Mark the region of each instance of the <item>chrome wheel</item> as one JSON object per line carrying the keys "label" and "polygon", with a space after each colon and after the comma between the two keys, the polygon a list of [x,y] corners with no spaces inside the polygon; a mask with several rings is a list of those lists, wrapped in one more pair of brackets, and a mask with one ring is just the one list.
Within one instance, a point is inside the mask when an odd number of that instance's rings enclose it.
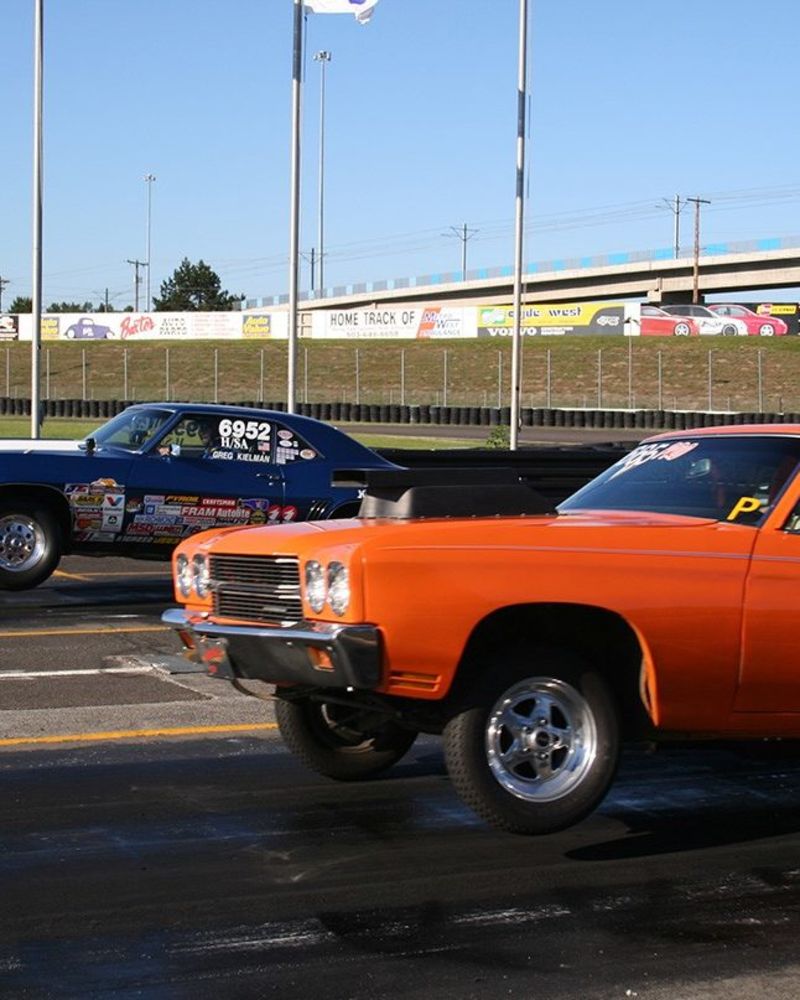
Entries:
{"label": "chrome wheel", "polygon": [[15,573],[22,573],[32,569],[42,560],[46,550],[46,537],[43,528],[33,519],[21,514],[8,514],[0,518],[0,569]]}
{"label": "chrome wheel", "polygon": [[490,711],[486,727],[486,753],[492,775],[501,786],[517,798],[529,802],[550,802],[566,795],[581,784],[597,756],[598,738],[594,716],[588,703],[579,691],[559,679],[531,677],[517,684],[502,694]]}

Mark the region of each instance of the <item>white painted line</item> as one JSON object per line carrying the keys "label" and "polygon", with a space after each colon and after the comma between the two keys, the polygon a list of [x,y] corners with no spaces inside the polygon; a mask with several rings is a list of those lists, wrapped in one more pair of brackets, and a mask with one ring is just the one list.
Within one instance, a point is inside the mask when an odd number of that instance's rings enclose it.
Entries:
{"label": "white painted line", "polygon": [[104,668],[26,671],[0,671],[0,680],[19,679],[26,679],[46,677],[83,676],[109,674],[137,674],[152,673],[153,669],[148,666],[129,666],[127,667],[114,667]]}

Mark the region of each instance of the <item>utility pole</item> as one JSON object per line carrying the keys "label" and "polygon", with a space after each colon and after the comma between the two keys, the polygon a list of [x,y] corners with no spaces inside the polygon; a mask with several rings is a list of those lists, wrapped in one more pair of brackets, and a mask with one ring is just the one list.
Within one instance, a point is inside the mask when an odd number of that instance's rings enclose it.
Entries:
{"label": "utility pole", "polygon": [[317,259],[316,248],[312,247],[309,253],[300,252],[300,256],[310,264],[310,291],[314,294],[315,288],[315,272]]}
{"label": "utility pole", "polygon": [[134,282],[135,311],[139,312],[139,288],[141,281],[139,274],[139,269],[143,267],[148,267],[147,262],[140,261],[137,259],[126,259],[126,262],[133,266],[135,275]]}
{"label": "utility pole", "polygon": [[684,199],[695,204],[694,245],[693,282],[693,294],[692,303],[697,304],[699,300],[699,262],[700,240],[700,206],[703,204],[711,204],[710,200],[696,197]]}
{"label": "utility pole", "polygon": [[0,312],[2,312],[2,296],[4,287],[10,283],[9,279],[5,279],[0,275]]}
{"label": "utility pole", "polygon": [[457,227],[453,226],[449,227],[450,232],[441,234],[448,237],[455,236],[462,242],[462,280],[466,281],[467,265],[467,243],[479,231],[476,229],[469,229],[465,222],[462,227]]}
{"label": "utility pole", "polygon": [[680,214],[689,199],[684,199],[682,204],[680,196],[676,194],[673,201],[666,199],[662,199],[663,203],[674,214],[674,236],[673,240],[674,258],[678,259],[680,255]]}

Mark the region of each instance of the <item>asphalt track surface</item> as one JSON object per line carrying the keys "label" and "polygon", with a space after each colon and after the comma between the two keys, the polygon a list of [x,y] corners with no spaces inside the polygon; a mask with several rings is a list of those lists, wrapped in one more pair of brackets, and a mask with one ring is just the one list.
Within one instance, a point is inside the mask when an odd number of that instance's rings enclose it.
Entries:
{"label": "asphalt track surface", "polygon": [[682,745],[652,753],[631,747],[610,795],[596,813],[570,831],[534,839],[496,833],[461,805],[445,775],[438,740],[421,738],[407,758],[383,779],[343,786],[310,774],[282,749],[268,705],[182,667],[174,637],[160,627],[159,616],[172,597],[164,564],[69,558],[54,578],[36,592],[0,595],[0,992],[3,998],[299,998],[646,998],[650,1000],[785,999],[800,996],[800,752],[795,744]]}

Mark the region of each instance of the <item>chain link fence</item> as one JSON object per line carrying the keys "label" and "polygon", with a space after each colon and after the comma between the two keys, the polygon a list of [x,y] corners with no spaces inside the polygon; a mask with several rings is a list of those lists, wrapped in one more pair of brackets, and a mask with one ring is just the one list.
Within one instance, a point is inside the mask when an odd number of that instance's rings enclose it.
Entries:
{"label": "chain link fence", "polygon": [[[766,342],[761,339],[669,341],[627,338],[610,344],[607,338],[572,338],[553,344],[540,340],[523,342],[520,386],[522,407],[725,412],[800,411],[800,338]],[[171,345],[57,344],[41,347],[41,397],[46,400],[64,399],[149,401],[184,400],[213,402],[243,400],[261,402],[286,399],[286,343],[216,345],[205,343]],[[296,398],[299,403],[343,403],[372,405],[506,407],[510,402],[511,346],[510,342],[384,343],[299,342]],[[0,357],[0,394],[12,399],[30,397],[30,348],[23,344],[6,345]]]}

